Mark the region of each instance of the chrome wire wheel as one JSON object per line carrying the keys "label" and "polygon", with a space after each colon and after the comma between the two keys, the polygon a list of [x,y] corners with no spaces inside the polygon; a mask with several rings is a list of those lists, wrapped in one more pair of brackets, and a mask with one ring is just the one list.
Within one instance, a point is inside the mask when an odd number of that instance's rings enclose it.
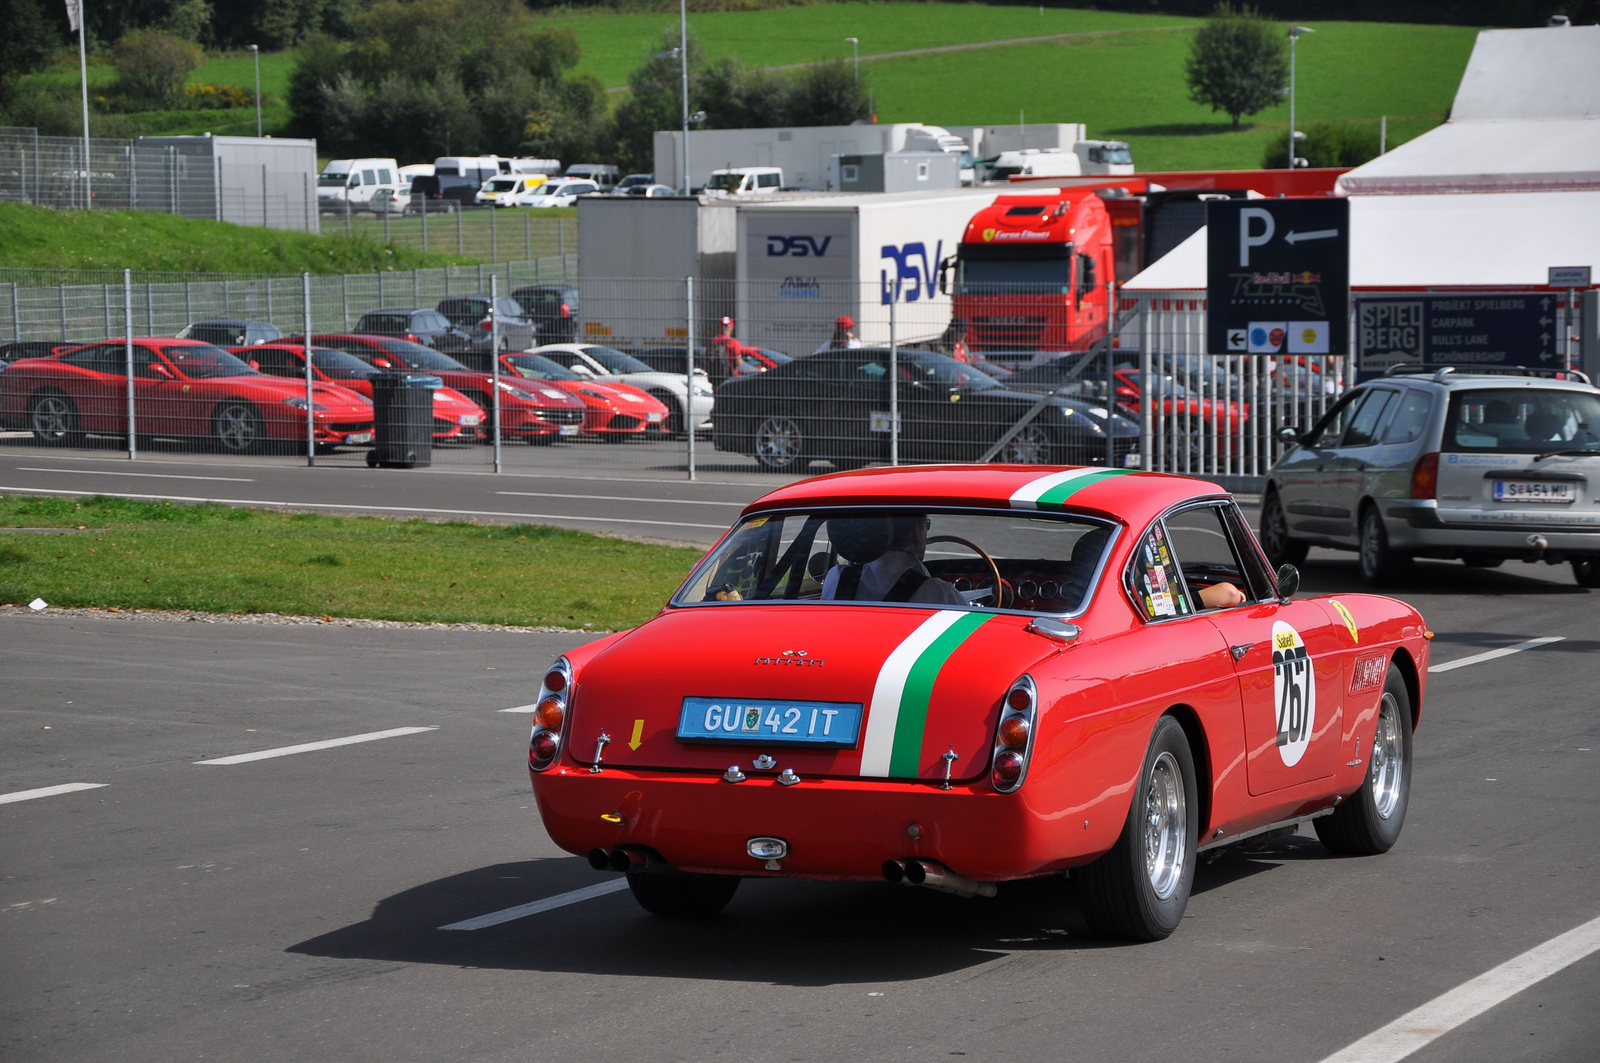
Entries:
{"label": "chrome wire wheel", "polygon": [[1388,820],[1395,812],[1401,801],[1404,766],[1404,745],[1400,730],[1402,726],[1399,706],[1393,694],[1385,690],[1380,703],[1379,716],[1372,751],[1370,769],[1372,796],[1375,810],[1381,819]]}
{"label": "chrome wire wheel", "polygon": [[30,427],[38,441],[55,444],[65,441],[76,429],[76,412],[70,400],[65,395],[47,394],[38,397],[33,401],[30,419]]}
{"label": "chrome wire wheel", "polygon": [[785,470],[801,461],[803,452],[803,435],[797,423],[788,417],[775,415],[765,418],[755,432],[755,455],[762,466],[771,470]]}
{"label": "chrome wire wheel", "polygon": [[1006,463],[1019,464],[1046,464],[1050,462],[1052,446],[1048,432],[1038,425],[1029,425],[1020,430],[1002,449],[1001,460]]}
{"label": "chrome wire wheel", "polygon": [[1187,812],[1182,771],[1172,753],[1163,751],[1153,765],[1147,780],[1145,795],[1144,848],[1146,874],[1153,892],[1163,900],[1170,898],[1178,888],[1184,872],[1187,853]]}

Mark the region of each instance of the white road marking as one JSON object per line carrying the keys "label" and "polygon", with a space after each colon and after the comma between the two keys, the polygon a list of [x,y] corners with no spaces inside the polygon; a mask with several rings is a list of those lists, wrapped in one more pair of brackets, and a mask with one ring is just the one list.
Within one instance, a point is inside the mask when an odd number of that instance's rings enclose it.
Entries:
{"label": "white road marking", "polygon": [[343,746],[420,733],[436,730],[438,726],[420,726],[416,727],[405,727],[271,749],[198,761],[193,763],[211,765],[232,765]]}
{"label": "white road marking", "polygon": [[619,878],[547,898],[439,927],[443,931],[469,931],[481,929],[622,891],[628,888],[626,878]]}
{"label": "white road marking", "polygon": [[108,784],[88,783],[70,783],[15,792],[0,795],[0,804],[12,803],[103,787]]}
{"label": "white road marking", "polygon": [[533,713],[537,708],[537,703],[496,710],[502,713]]}
{"label": "white road marking", "polygon": [[657,504],[717,506],[743,509],[748,503],[719,501],[642,497],[550,493],[546,492],[496,491],[496,495],[506,496],[634,502]]}
{"label": "white road marking", "polygon": [[540,514],[517,512],[389,506],[380,506],[239,498],[219,498],[82,491],[10,486],[0,486],[0,492],[74,496],[93,495],[129,499],[278,507],[293,509],[314,509],[341,512],[370,512],[516,518],[531,521],[576,521],[606,524],[617,523],[726,531],[727,524],[705,524],[610,517],[590,517],[571,514]]}
{"label": "white road marking", "polygon": [[16,471],[34,471],[46,473],[63,473],[77,475],[93,475],[150,478],[164,478],[186,480],[241,482],[255,482],[253,478],[247,478],[130,472],[77,469],[28,467],[17,467]]}
{"label": "white road marking", "polygon": [[1563,636],[1534,638],[1518,644],[1473,655],[1444,663],[1430,665],[1429,674],[1444,672],[1493,660],[1520,652],[1566,640]]}
{"label": "white road marking", "polygon": [[1440,1037],[1513,996],[1600,950],[1600,918],[1596,918],[1521,954],[1417,1008],[1324,1059],[1321,1063],[1396,1063]]}

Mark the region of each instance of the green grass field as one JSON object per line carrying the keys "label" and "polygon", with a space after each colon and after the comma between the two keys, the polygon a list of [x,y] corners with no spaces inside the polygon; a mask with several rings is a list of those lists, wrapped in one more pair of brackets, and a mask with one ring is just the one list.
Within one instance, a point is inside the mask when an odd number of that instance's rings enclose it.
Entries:
{"label": "green grass field", "polygon": [[434,622],[467,622],[614,629],[637,625],[655,614],[701,554],[698,550],[639,543],[536,525],[494,526],[280,513],[209,505],[192,506],[103,498],[69,499],[0,497],[0,528],[67,528],[70,534],[0,534],[0,603],[24,604],[39,596],[52,605],[324,616]]}
{"label": "green grass field", "polygon": [[59,211],[0,202],[0,267],[93,269],[102,268],[213,273],[353,273],[433,267],[476,261],[451,254],[427,253],[401,246],[389,247],[371,239],[311,235],[143,212],[101,211]]}

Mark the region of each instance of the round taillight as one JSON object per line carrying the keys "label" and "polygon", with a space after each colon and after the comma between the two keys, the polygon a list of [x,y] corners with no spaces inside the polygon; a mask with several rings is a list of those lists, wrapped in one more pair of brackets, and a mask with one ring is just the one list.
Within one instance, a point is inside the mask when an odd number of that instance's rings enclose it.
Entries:
{"label": "round taillight", "polygon": [[997,785],[1007,786],[1014,783],[1020,778],[1024,762],[1020,753],[1008,751],[1000,754],[996,757],[993,772],[993,778]]}
{"label": "round taillight", "polygon": [[1008,694],[1007,703],[1012,710],[1025,711],[1031,706],[1031,700],[1027,690],[1020,688],[1015,688]]}
{"label": "round taillight", "polygon": [[1001,744],[1008,747],[1020,749],[1026,745],[1029,737],[1029,723],[1024,717],[1016,716],[1011,716],[1006,718],[1000,723],[999,736]]}
{"label": "round taillight", "polygon": [[534,736],[530,745],[530,760],[542,763],[548,763],[554,759],[559,748],[559,739],[553,732],[543,731]]}
{"label": "round taillight", "polygon": [[546,698],[536,707],[535,718],[537,723],[542,727],[550,731],[559,731],[564,717],[564,710],[560,700],[553,698]]}
{"label": "round taillight", "polygon": [[558,693],[566,688],[566,675],[558,669],[553,669],[544,676],[543,683],[545,689],[553,693]]}

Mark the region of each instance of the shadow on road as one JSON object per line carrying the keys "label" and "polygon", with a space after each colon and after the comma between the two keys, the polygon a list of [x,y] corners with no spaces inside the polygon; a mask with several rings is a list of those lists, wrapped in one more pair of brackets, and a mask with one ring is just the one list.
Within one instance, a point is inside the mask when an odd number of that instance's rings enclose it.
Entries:
{"label": "shadow on road", "polygon": [[1406,576],[1394,586],[1380,589],[1371,588],[1362,582],[1356,557],[1351,553],[1346,561],[1343,557],[1311,558],[1298,567],[1302,577],[1299,594],[1376,593],[1403,598],[1413,595],[1469,596],[1528,595],[1582,596],[1591,592],[1573,582],[1569,566],[1532,565],[1511,561],[1498,568],[1474,568],[1455,561],[1417,561]]}
{"label": "shadow on road", "polygon": [[[320,957],[614,976],[673,977],[808,986],[918,980],[965,970],[1020,951],[1050,950],[1062,953],[1137,946],[1096,939],[1084,925],[1069,881],[1054,877],[1002,885],[998,898],[968,900],[899,885],[748,879],[722,916],[705,920],[668,920],[643,913],[626,891],[476,931],[441,931],[441,926],[607,880],[575,857],[493,865],[419,885],[379,901],[369,919],[288,947],[289,952]],[[1196,894],[1270,871],[1288,860],[1327,857],[1315,840],[1288,837],[1250,855],[1228,855],[1197,869]]]}

